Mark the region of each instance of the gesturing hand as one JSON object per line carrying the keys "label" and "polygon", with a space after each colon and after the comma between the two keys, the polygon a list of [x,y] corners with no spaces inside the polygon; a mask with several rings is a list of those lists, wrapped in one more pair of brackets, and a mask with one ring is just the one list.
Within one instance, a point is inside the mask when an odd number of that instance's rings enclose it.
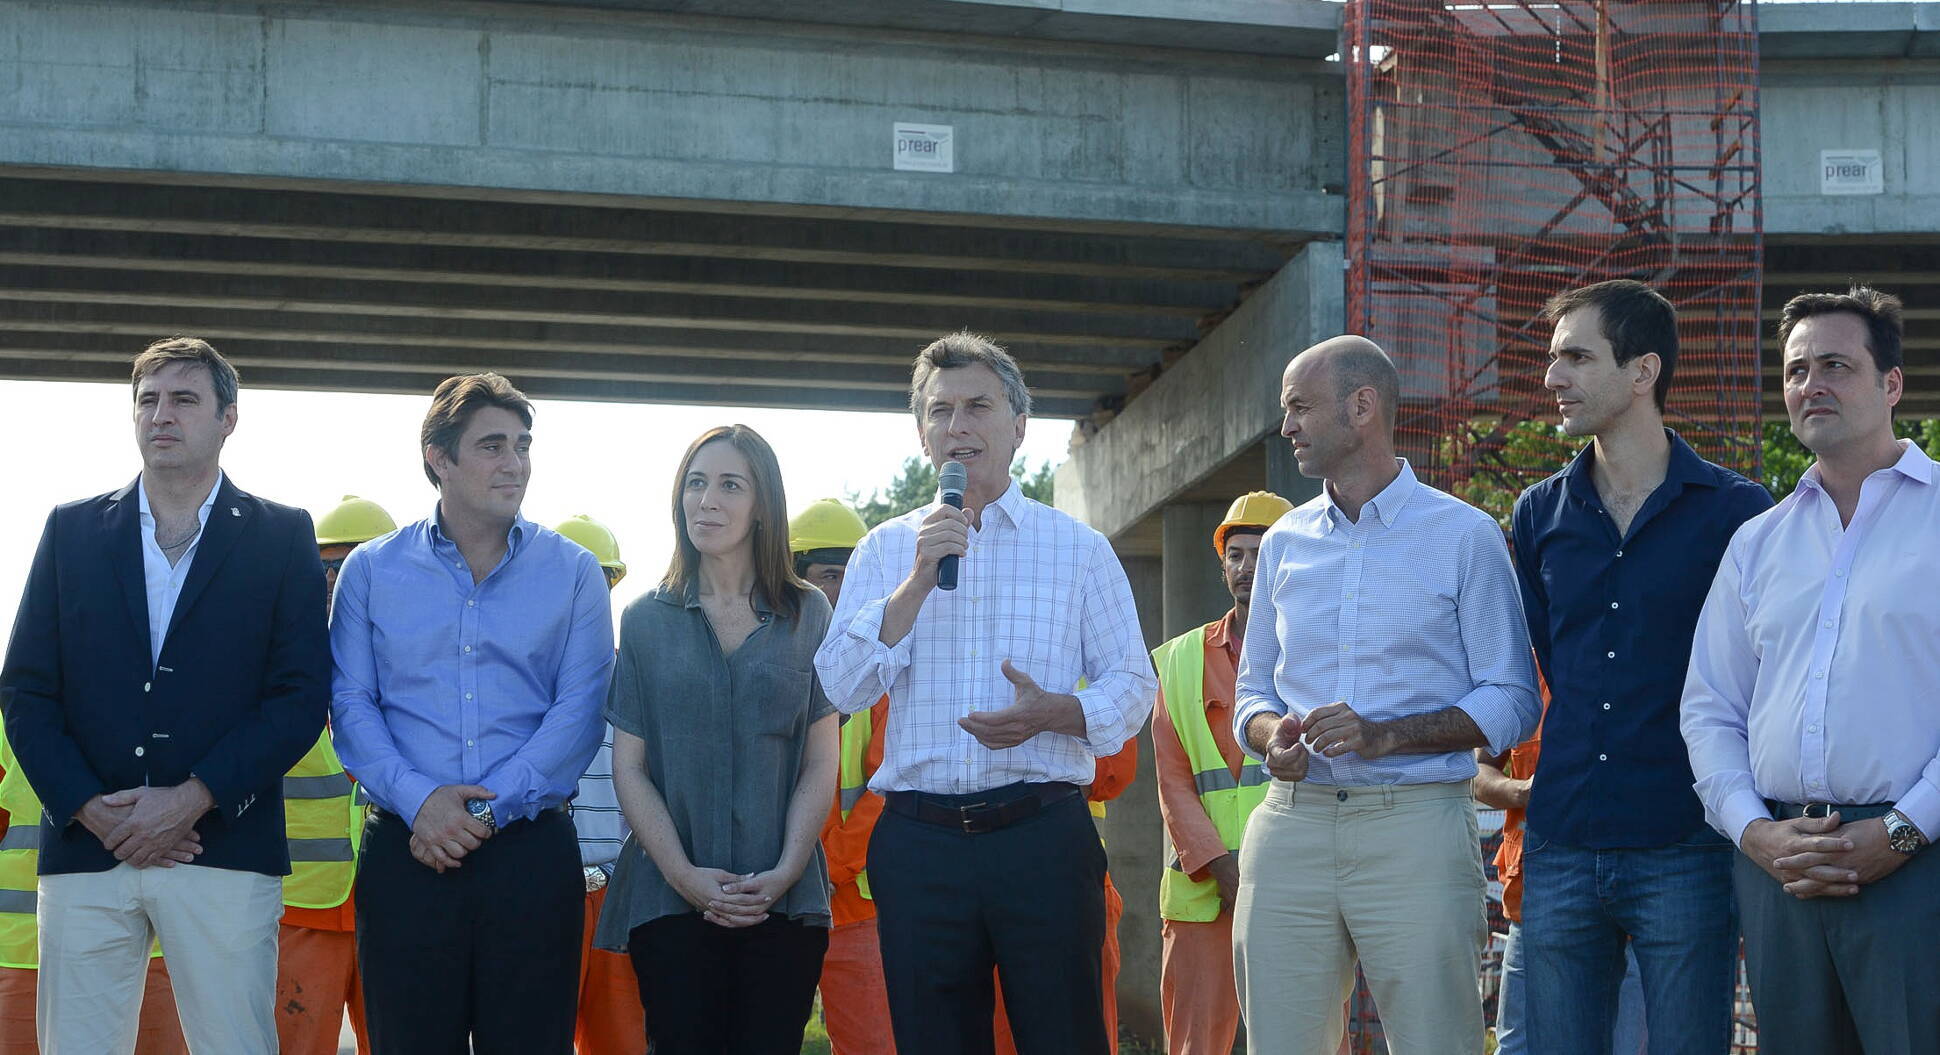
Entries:
{"label": "gesturing hand", "polygon": [[436,789],[425,800],[412,822],[412,853],[417,859],[440,872],[459,866],[460,859],[483,844],[493,832],[469,813],[465,803],[471,799],[493,800],[497,794],[486,787],[473,785],[445,785]]}
{"label": "gesturing hand", "polygon": [[1388,754],[1391,748],[1380,724],[1363,718],[1344,702],[1338,701],[1312,710],[1306,717],[1302,729],[1305,740],[1312,750],[1330,759],[1352,751],[1364,759],[1376,759]]}
{"label": "gesturing hand", "polygon": [[189,781],[172,787],[138,787],[102,796],[101,802],[108,807],[129,807],[129,811],[102,842],[117,858],[139,869],[157,865],[169,866],[181,860],[180,853],[197,820],[213,806],[213,798],[200,780],[191,777]]}
{"label": "gesturing hand", "polygon": [[1072,696],[1046,692],[1029,676],[1005,659],[1001,666],[1002,675],[1013,685],[1015,701],[1012,706],[998,710],[973,712],[958,720],[959,727],[972,735],[986,748],[1000,750],[1018,746],[1042,732],[1050,731],[1082,736],[1085,731],[1083,712]]}
{"label": "gesturing hand", "polygon": [[1300,739],[1301,723],[1296,717],[1284,716],[1274,726],[1263,753],[1264,765],[1270,775],[1279,780],[1293,782],[1304,780],[1309,767],[1310,757],[1307,747]]}

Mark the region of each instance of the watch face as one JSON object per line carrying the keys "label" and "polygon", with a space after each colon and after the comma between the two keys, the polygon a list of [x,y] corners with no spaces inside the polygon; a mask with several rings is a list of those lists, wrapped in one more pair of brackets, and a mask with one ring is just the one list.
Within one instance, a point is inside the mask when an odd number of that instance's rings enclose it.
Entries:
{"label": "watch face", "polygon": [[1896,852],[1911,854],[1921,847],[1921,839],[1917,829],[1909,823],[1901,823],[1888,828],[1889,846]]}

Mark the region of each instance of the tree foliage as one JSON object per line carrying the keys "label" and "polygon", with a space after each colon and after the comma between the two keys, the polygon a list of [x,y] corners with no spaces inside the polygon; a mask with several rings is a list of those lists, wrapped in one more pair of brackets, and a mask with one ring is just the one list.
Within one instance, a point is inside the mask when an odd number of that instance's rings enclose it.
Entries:
{"label": "tree foliage", "polygon": [[[1562,469],[1586,442],[1563,434],[1560,426],[1533,419],[1509,425],[1486,419],[1475,419],[1442,438],[1439,451],[1443,464],[1453,466],[1463,482],[1455,488],[1456,495],[1489,513],[1507,528],[1516,497],[1528,486]],[[1798,441],[1785,422],[1765,422],[1762,427],[1762,482],[1777,500],[1789,495],[1815,456]],[[1902,438],[1912,439],[1931,455],[1940,456],[1940,418],[1920,421],[1895,421],[1895,433]]]}
{"label": "tree foliage", "polygon": [[[937,469],[925,458],[911,457],[906,459],[897,475],[886,488],[872,492],[866,500],[856,491],[848,495],[849,503],[870,528],[934,501],[937,488]],[[1034,471],[1029,470],[1023,458],[1019,457],[1011,466],[1010,475],[1018,481],[1022,493],[1027,497],[1047,505],[1053,504],[1055,467],[1046,461]]]}

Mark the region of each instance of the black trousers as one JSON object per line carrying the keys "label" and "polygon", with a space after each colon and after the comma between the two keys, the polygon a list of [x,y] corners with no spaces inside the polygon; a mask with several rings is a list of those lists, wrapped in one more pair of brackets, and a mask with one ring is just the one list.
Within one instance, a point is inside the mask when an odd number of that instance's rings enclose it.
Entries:
{"label": "black trousers", "polygon": [[443,876],[416,861],[409,853],[410,826],[393,814],[375,812],[366,829],[355,890],[357,955],[364,988],[369,1036],[375,1055],[570,1055],[573,1049],[584,888],[575,830],[565,813],[549,810],[534,820],[507,825]]}
{"label": "black trousers", "polygon": [[1758,1023],[1759,1051],[1769,1055],[1940,1055],[1940,851],[1928,846],[1887,877],[1848,898],[1796,899],[1741,852],[1735,860],[1734,882],[1746,947],[1746,967]]}
{"label": "black trousers", "polygon": [[[993,967],[999,974],[1018,1055],[1105,1055],[1110,1049],[1103,1022],[1101,949],[1104,938],[1105,853],[1082,795],[1072,795],[1026,819],[996,831],[972,834],[884,811],[870,840],[867,867],[878,916],[878,931],[897,1050],[912,1055],[992,1055]],[[961,798],[965,802],[1004,802],[1024,790],[1017,785]]]}
{"label": "black trousers", "polygon": [[629,951],[638,982],[647,1036],[652,1038],[654,1055],[799,1055],[828,943],[829,929],[771,915],[762,923],[748,928],[723,928],[691,912],[657,919],[636,927],[629,935]]}

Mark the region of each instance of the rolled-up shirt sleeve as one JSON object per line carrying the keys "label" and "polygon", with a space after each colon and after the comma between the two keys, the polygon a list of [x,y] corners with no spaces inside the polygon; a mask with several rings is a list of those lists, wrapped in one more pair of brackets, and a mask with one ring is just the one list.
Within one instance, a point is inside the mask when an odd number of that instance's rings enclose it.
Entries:
{"label": "rolled-up shirt sleeve", "polygon": [[330,637],[334,669],[332,685],[331,732],[334,747],[346,769],[354,773],[374,802],[410,823],[440,782],[419,770],[403,757],[379,707],[377,661],[368,606],[371,576],[367,551],[354,550],[342,565],[331,610]]}
{"label": "rolled-up shirt sleeve", "polygon": [[1075,692],[1085,716],[1086,730],[1083,742],[1094,757],[1115,755],[1136,735],[1150,713],[1157,693],[1157,678],[1145,647],[1128,579],[1108,543],[1099,535],[1093,545],[1083,585],[1080,631],[1082,662],[1087,684]]}
{"label": "rolled-up shirt sleeve", "polygon": [[1286,537],[1269,531],[1261,544],[1257,560],[1253,601],[1249,609],[1236,680],[1233,731],[1241,750],[1251,757],[1261,759],[1247,740],[1246,728],[1254,717],[1261,714],[1284,716],[1289,712],[1288,704],[1280,698],[1274,680],[1281,658],[1281,645],[1278,635],[1273,588]]}
{"label": "rolled-up shirt sleeve", "polygon": [[1704,807],[1708,823],[1736,844],[1752,821],[1771,818],[1763,797],[1757,792],[1751,768],[1748,719],[1760,665],[1747,627],[1747,612],[1741,591],[1743,553],[1735,537],[1719,566],[1698,621],[1681,701],[1680,728],[1689,753],[1695,790]]}
{"label": "rolled-up shirt sleeve", "polygon": [[893,522],[865,537],[852,555],[844,579],[839,604],[830,623],[829,630],[815,657],[815,666],[824,692],[837,710],[848,715],[866,709],[883,696],[910,663],[910,634],[892,646],[880,641],[882,622],[889,597],[901,582],[884,566],[884,532],[907,529]]}
{"label": "rolled-up shirt sleeve", "polygon": [[1504,540],[1492,520],[1478,520],[1460,550],[1462,563],[1458,613],[1461,641],[1474,687],[1456,703],[1488,740],[1490,753],[1497,756],[1510,750],[1534,732],[1542,716],[1528,632],[1519,588]]}

